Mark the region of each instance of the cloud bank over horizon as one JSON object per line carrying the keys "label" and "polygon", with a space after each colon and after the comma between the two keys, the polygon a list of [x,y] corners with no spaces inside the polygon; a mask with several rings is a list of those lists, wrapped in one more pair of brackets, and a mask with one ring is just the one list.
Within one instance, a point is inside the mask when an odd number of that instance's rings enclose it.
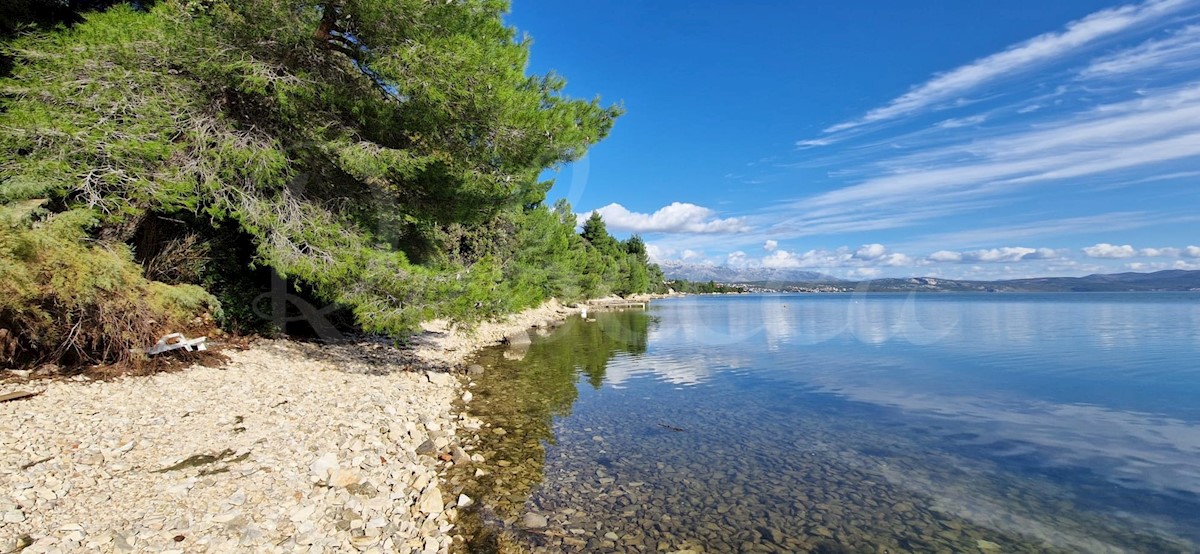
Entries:
{"label": "cloud bank over horizon", "polygon": [[[1048,269],[1075,274],[1126,271],[1152,271],[1169,269],[1200,270],[1200,246],[1135,248],[1131,245],[1096,244],[1078,250],[1017,246],[964,251],[938,250],[921,256],[898,252],[878,243],[867,244],[854,248],[845,246],[832,249],[813,249],[801,252],[765,247],[776,241],[766,241],[762,254],[756,255],[740,250],[732,251],[722,259],[689,249],[678,251],[651,243],[646,246],[652,262],[668,265],[681,264],[753,268],[806,270],[846,278],[871,278],[881,276],[888,268],[890,276],[923,276],[953,278],[1018,278],[1040,276]],[[1125,263],[1115,270],[1088,263],[1093,258],[1122,259]]]}

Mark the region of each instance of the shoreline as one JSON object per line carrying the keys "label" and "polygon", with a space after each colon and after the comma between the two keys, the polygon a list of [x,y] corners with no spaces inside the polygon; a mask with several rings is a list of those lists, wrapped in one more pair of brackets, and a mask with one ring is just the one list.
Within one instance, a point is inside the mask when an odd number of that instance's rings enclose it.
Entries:
{"label": "shoreline", "polygon": [[[535,327],[553,325],[580,310],[551,300],[539,306],[467,329],[432,320],[401,349],[376,341],[327,345],[261,338],[242,350],[227,350],[228,361],[218,367],[192,366],[180,371],[99,381],[84,378],[0,381],[0,394],[21,390],[39,393],[34,397],[0,403],[0,553],[90,550],[104,552],[171,552],[251,550],[267,552],[336,551],[445,553],[464,543],[456,525],[459,508],[472,500],[444,496],[443,484],[448,468],[473,461],[458,437],[459,428],[478,429],[479,422],[469,416],[469,396],[459,378],[465,361],[478,350]],[[663,296],[645,295],[625,301],[646,301]]]}
{"label": "shoreline", "polygon": [[552,299],[539,306],[506,316],[498,320],[481,322],[470,329],[454,328],[446,320],[435,320],[422,323],[423,332],[413,337],[410,343],[414,355],[427,363],[440,363],[450,367],[458,366],[480,349],[502,343],[511,336],[534,327],[551,325],[579,312],[582,305],[602,309],[607,303],[648,302],[652,300],[683,296],[681,293],[669,294],[648,294],[632,295],[626,298],[612,296],[567,305]]}

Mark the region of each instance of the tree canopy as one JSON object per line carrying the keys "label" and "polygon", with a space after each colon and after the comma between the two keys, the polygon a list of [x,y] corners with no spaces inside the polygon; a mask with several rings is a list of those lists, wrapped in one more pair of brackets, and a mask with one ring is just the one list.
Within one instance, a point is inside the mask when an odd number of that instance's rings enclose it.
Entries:
{"label": "tree canopy", "polygon": [[[580,237],[569,205],[544,206],[551,183],[538,180],[543,172],[577,159],[609,133],[622,108],[564,96],[561,76],[527,74],[529,40],[501,21],[508,4],[491,0],[328,0],[162,0],[71,12],[71,25],[35,25],[11,29],[3,50],[13,64],[0,92],[0,200],[6,210],[35,201],[27,217],[9,217],[29,233],[45,232],[69,213],[83,234],[75,242],[90,248],[127,248],[124,260],[141,265],[141,278],[168,286],[201,285],[219,299],[237,300],[251,281],[230,274],[268,268],[314,299],[346,307],[362,330],[400,335],[423,319],[442,316],[468,320],[522,308],[554,296],[568,298],[654,290],[642,243],[621,245],[602,228],[594,238]],[[27,353],[46,346],[23,325],[24,305],[11,300],[0,308],[0,323]],[[77,317],[67,309],[54,318]]]}

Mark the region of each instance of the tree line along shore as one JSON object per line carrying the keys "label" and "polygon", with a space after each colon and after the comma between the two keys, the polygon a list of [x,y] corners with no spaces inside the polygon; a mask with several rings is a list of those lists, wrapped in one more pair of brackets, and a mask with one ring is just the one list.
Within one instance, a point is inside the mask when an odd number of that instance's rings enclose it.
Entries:
{"label": "tree line along shore", "polygon": [[307,309],[318,312],[339,329],[404,339],[432,318],[470,324],[558,299],[565,302],[605,296],[665,292],[664,280],[639,237],[615,240],[597,215],[582,224],[566,201],[548,205],[546,172],[578,159],[609,133],[623,108],[565,96],[561,76],[528,74],[529,40],[502,22],[507,3],[484,0],[443,3],[398,0],[279,2],[273,0],[15,1],[0,7],[0,230],[0,367],[128,363],[165,332],[264,334],[305,331]]}

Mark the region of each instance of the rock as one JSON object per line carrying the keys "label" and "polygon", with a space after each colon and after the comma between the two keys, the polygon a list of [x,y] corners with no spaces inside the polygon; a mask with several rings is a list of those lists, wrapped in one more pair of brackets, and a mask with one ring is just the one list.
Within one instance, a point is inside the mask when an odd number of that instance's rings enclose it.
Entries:
{"label": "rock", "polygon": [[460,508],[468,507],[474,503],[472,499],[468,496],[464,494],[460,494],[457,500],[456,506]]}
{"label": "rock", "polygon": [[437,485],[433,484],[426,488],[425,492],[421,497],[418,503],[418,508],[422,513],[431,514],[440,513],[445,507],[441,493]]}
{"label": "rock", "polygon": [[482,375],[484,372],[484,367],[478,364],[472,364],[467,367],[467,375],[474,377]]}
{"label": "rock", "polygon": [[240,539],[240,543],[243,548],[253,545],[261,541],[264,535],[261,529],[257,526],[253,524],[249,524],[242,528],[239,533]]}
{"label": "rock", "polygon": [[463,393],[461,397],[463,401],[469,403],[473,398],[473,394],[469,391]]}
{"label": "rock", "polygon": [[471,458],[462,447],[455,445],[451,450],[452,459],[455,465],[459,465],[469,463],[473,460]]}
{"label": "rock", "polygon": [[440,386],[447,387],[451,385],[453,381],[453,377],[449,373],[430,371],[426,375],[429,382],[435,385]]}
{"label": "rock", "polygon": [[977,539],[977,547],[982,551],[986,553],[1001,552],[1001,546],[994,542],[982,539]]}
{"label": "rock", "polygon": [[759,527],[758,530],[761,535],[765,540],[776,543],[781,543],[784,538],[784,534],[779,529],[771,527]]}
{"label": "rock", "polygon": [[310,475],[318,481],[325,481],[329,478],[329,473],[334,469],[338,467],[338,462],[337,455],[332,452],[328,452],[316,459],[310,466]]}
{"label": "rock", "polygon": [[290,518],[292,522],[299,523],[308,521],[313,515],[316,509],[315,505],[308,505],[293,512]]}
{"label": "rock", "polygon": [[4,513],[3,518],[3,523],[22,523],[25,519],[25,514],[21,510],[17,509],[13,509],[8,511]]}
{"label": "rock", "polygon": [[359,470],[353,469],[349,469],[337,468],[331,471],[329,481],[329,486],[344,488],[358,483],[360,476]]}
{"label": "rock", "polygon": [[531,512],[524,515],[521,521],[522,526],[529,529],[538,529],[546,527],[548,525],[548,521],[545,516]]}
{"label": "rock", "polygon": [[194,484],[191,482],[184,482],[167,488],[166,493],[179,497],[187,496]]}
{"label": "rock", "polygon": [[516,346],[527,346],[531,344],[531,339],[526,331],[521,331],[508,336],[505,340],[509,345]]}
{"label": "rock", "polygon": [[433,440],[427,439],[418,446],[414,451],[419,455],[425,455],[430,456],[434,455],[437,451],[436,445]]}
{"label": "rock", "polygon": [[132,535],[118,534],[114,536],[113,547],[115,552],[132,552],[134,548],[131,543]]}

